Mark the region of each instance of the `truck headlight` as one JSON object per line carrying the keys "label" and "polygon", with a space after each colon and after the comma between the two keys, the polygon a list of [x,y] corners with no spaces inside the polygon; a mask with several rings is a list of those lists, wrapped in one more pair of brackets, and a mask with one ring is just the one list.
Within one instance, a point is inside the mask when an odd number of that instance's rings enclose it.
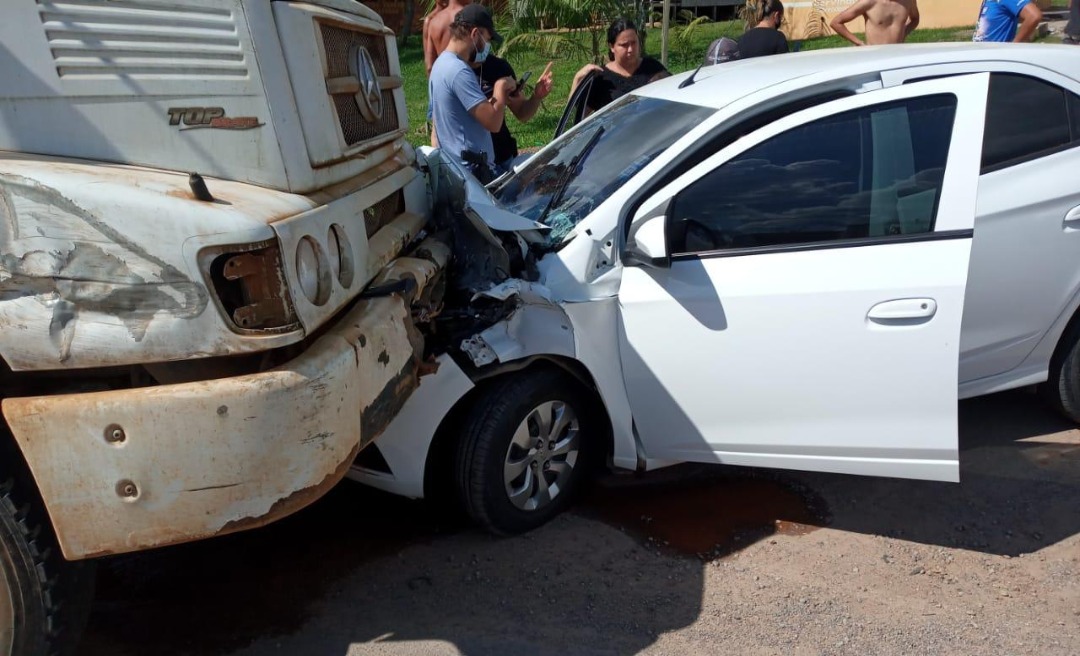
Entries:
{"label": "truck headlight", "polygon": [[286,281],[280,248],[276,240],[256,243],[212,247],[203,250],[199,256],[201,267],[214,292],[214,300],[225,316],[231,319],[231,328],[240,333],[288,332],[300,328]]}
{"label": "truck headlight", "polygon": [[354,272],[353,258],[351,245],[344,227],[334,223],[329,229],[327,242],[331,266],[333,274],[345,289],[350,288],[353,282]]}
{"label": "truck headlight", "polygon": [[328,263],[318,243],[308,235],[299,240],[296,250],[295,259],[296,274],[301,291],[310,302],[316,305],[322,305],[328,300],[331,290],[330,272]]}

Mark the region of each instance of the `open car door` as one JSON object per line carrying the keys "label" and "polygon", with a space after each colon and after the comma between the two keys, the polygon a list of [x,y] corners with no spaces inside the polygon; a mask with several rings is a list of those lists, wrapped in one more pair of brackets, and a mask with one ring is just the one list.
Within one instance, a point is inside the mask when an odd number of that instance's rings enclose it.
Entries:
{"label": "open car door", "polygon": [[789,114],[702,158],[691,170],[648,195],[630,224],[620,294],[620,351],[636,429],[647,458],[957,481],[958,477],[957,422],[958,349],[976,201],[988,77],[987,73],[923,81],[846,97]]}
{"label": "open car door", "polygon": [[585,117],[586,103],[593,83],[598,75],[595,71],[591,71],[582,81],[569,99],[565,109],[556,129],[553,139],[557,138],[578,123]]}

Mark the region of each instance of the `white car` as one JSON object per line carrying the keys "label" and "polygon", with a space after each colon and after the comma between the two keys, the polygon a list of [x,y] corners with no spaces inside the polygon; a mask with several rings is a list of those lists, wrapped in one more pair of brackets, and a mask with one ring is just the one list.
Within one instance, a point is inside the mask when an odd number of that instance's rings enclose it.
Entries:
{"label": "white car", "polygon": [[957,400],[1038,383],[1066,415],[1080,420],[1080,296],[1080,50],[1060,46],[963,44],[844,49],[738,61],[679,75],[638,90],[585,120],[486,190],[433,152],[428,159],[439,225],[457,237],[454,278],[443,315],[432,321],[443,340],[437,373],[427,377],[374,448],[362,452],[350,476],[368,484],[410,497],[455,494],[473,519],[498,534],[528,530],[560,511],[595,464],[645,471],[682,461],[958,481]]}

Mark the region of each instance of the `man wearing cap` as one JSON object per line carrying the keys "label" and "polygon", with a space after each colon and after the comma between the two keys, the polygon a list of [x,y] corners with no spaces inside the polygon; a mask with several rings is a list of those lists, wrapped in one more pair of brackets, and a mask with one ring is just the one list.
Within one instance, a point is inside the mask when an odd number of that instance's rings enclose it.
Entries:
{"label": "man wearing cap", "polygon": [[503,124],[508,99],[516,84],[512,77],[498,79],[494,84],[490,102],[483,92],[471,64],[484,61],[491,51],[491,43],[501,39],[495,30],[490,13],[482,5],[470,4],[459,12],[450,26],[450,43],[434,62],[429,80],[429,92],[433,108],[435,132],[441,151],[472,172],[482,182],[490,181],[495,162],[492,135],[500,130]]}

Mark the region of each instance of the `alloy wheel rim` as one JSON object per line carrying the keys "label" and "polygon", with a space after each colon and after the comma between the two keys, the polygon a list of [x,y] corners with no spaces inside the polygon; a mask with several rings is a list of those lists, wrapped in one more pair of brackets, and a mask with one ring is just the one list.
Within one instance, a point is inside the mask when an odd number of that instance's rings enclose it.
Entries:
{"label": "alloy wheel rim", "polygon": [[506,493],[512,504],[520,510],[535,511],[548,505],[564,491],[579,457],[580,433],[580,422],[572,406],[560,401],[549,401],[539,405],[529,412],[515,431],[507,450],[504,462],[504,484]]}

